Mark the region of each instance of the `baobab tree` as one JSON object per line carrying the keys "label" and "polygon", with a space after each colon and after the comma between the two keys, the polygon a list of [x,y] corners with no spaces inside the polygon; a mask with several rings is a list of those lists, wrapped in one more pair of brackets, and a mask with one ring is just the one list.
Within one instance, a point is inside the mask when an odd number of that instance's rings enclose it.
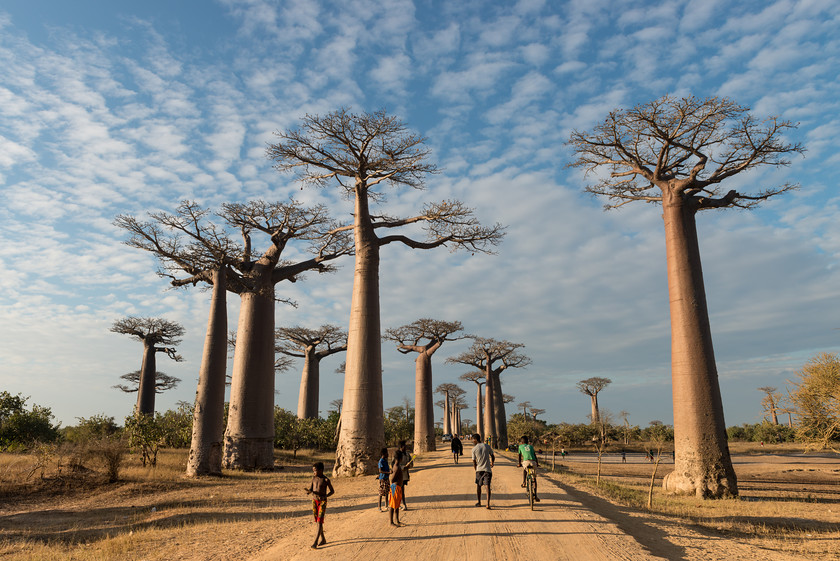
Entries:
{"label": "baobab tree", "polygon": [[330,404],[339,415],[340,417],[342,408],[343,400],[339,398],[331,401]]}
{"label": "baobab tree", "polygon": [[518,404],[517,407],[521,407],[523,410],[523,416],[526,420],[528,417],[528,409],[531,405],[531,401],[525,401]]}
{"label": "baobab tree", "polygon": [[415,404],[414,449],[415,453],[435,450],[434,412],[431,357],[447,340],[456,340],[464,337],[454,335],[463,330],[462,323],[423,318],[404,326],[386,330],[384,338],[396,342],[398,351],[404,354],[417,353],[415,360]]}
{"label": "baobab tree", "polygon": [[[159,371],[155,373],[154,384],[154,390],[157,395],[167,390],[174,389],[181,381],[181,379]],[[127,384],[116,384],[113,387],[127,393],[133,393],[139,391],[141,376],[141,371],[137,370],[120,376],[120,379],[124,380]]]}
{"label": "baobab tree", "polygon": [[602,377],[592,377],[581,381],[576,384],[580,392],[590,397],[591,403],[591,412],[590,419],[592,424],[598,424],[600,420],[600,414],[598,402],[598,394],[607,386],[612,382],[611,379]]}
{"label": "baobab tree", "polygon": [[[513,395],[501,393],[501,415],[497,414],[496,416],[497,430],[502,447],[507,447],[509,441],[507,427],[507,418],[505,404],[512,403],[517,399]],[[500,380],[497,387],[501,387]]]}
{"label": "baobab tree", "polygon": [[776,387],[765,386],[757,388],[760,391],[765,393],[761,403],[763,408],[770,416],[773,425],[778,425],[778,407],[781,396],[777,391]]}
{"label": "baobab tree", "polygon": [[180,362],[184,360],[177,352],[176,347],[181,341],[180,337],[184,334],[184,329],[180,324],[160,318],[143,318],[131,316],[115,321],[110,330],[111,332],[128,335],[143,343],[144,348],[141,368],[139,372],[138,395],[135,413],[145,415],[153,415],[155,410],[156,380],[156,353],[163,353],[176,362]]}
{"label": "baobab tree", "polygon": [[467,406],[463,396],[467,393],[457,385],[449,391],[450,404],[451,426],[454,434],[461,434],[460,411]]}
{"label": "baobab tree", "polygon": [[[492,446],[497,446],[501,436],[506,438],[506,427],[503,397],[501,389],[500,373],[509,368],[521,368],[529,365],[531,361],[528,357],[518,352],[524,345],[510,342],[472,336],[473,343],[469,349],[459,355],[447,359],[446,363],[456,363],[468,365],[483,370],[486,382],[483,427],[485,431],[485,437],[490,436]],[[505,434],[501,434],[503,427]],[[505,439],[504,445],[508,444]]]}
{"label": "baobab tree", "polygon": [[482,426],[483,414],[481,386],[485,384],[484,372],[478,371],[461,374],[460,379],[464,381],[470,381],[475,383],[477,387],[476,400],[476,432],[481,435],[485,434]]}
{"label": "baobab tree", "polygon": [[547,411],[546,410],[541,408],[530,408],[530,413],[534,421],[535,420],[536,420],[538,416],[543,414]]}
{"label": "baobab tree", "polygon": [[[227,227],[216,226],[206,218],[210,212],[193,203],[183,203],[174,214],[151,214],[151,222],[141,222],[129,216],[119,216],[115,224],[130,231],[133,237],[126,243],[153,253],[164,263],[164,274],[170,277],[174,286],[212,284],[215,289],[223,284],[226,290],[238,294],[241,301],[227,428],[224,437],[223,463],[227,468],[246,469],[273,468],[275,343],[274,321],[276,300],[275,285],[282,281],[296,282],[308,271],[328,272],[334,269],[328,262],[353,251],[349,237],[329,216],[324,206],[308,207],[292,200],[286,202],[252,201],[246,204],[223,204],[218,215]],[[204,458],[208,441],[215,448],[216,429],[220,426],[224,406],[223,359],[215,341],[227,337],[226,314],[216,309],[223,308],[219,294],[219,304],[211,308],[210,326],[213,332],[213,375],[207,378],[213,398],[207,402],[207,407],[196,407],[196,422],[206,415],[213,418],[212,426],[206,427],[206,436],[199,435],[198,455]],[[295,262],[283,260],[281,256],[291,243],[298,241],[309,254],[308,258]],[[265,237],[269,243],[262,253],[255,252],[253,234]],[[197,401],[204,399],[201,376]],[[231,229],[241,238],[241,242],[233,242]]]}
{"label": "baobab tree", "polygon": [[606,208],[616,208],[637,201],[661,205],[664,222],[672,337],[672,381],[676,459],[675,470],[664,479],[665,490],[707,497],[737,496],[737,484],[727,444],[726,431],[707,308],[696,225],[696,213],[701,210],[733,207],[747,209],[798,186],[788,183],[747,194],[734,190],[725,191],[720,183],[736,175],[763,165],[782,166],[789,164],[789,155],[803,153],[802,145],[785,143],[783,135],[796,125],[773,117],[760,122],[745,108],[725,98],[665,97],[625,110],[615,110],[591,132],[572,132],[569,143],[577,157],[570,165],[597,177],[597,182],[586,187],[584,191],[607,199]]}
{"label": "baobab tree", "polygon": [[443,430],[444,434],[452,434],[452,395],[456,390],[460,389],[456,384],[450,383],[444,383],[437,386],[434,392],[443,395]]}
{"label": "baobab tree", "polygon": [[300,386],[297,414],[298,419],[317,418],[319,409],[319,389],[320,361],[324,358],[340,352],[344,352],[347,348],[347,334],[338,327],[331,325],[323,325],[317,329],[311,329],[298,326],[285,328],[277,328],[276,333],[276,344],[275,351],[290,357],[303,358],[304,363]]}
{"label": "baobab tree", "polygon": [[[470,208],[456,200],[426,204],[420,213],[413,217],[397,218],[374,212],[370,205],[384,201],[382,189],[387,186],[422,190],[424,178],[438,169],[426,160],[430,151],[423,146],[424,138],[410,132],[400,120],[381,111],[358,114],[342,109],[323,116],[305,116],[298,128],[276,133],[279,142],[269,145],[267,155],[275,160],[278,171],[296,171],[303,184],[322,186],[334,182],[346,196],[354,201],[352,233],[355,245],[355,268],[349,327],[344,396],[344,411],[333,473],[337,475],[357,475],[377,473],[376,464],[384,438],[381,362],[381,337],[379,295],[379,272],[380,248],[398,242],[413,249],[429,249],[444,246],[488,253],[501,241],[504,233],[501,225],[482,226]],[[420,226],[426,233],[425,239],[419,240],[398,232],[398,228]],[[382,236],[376,235],[378,230],[397,233]]]}

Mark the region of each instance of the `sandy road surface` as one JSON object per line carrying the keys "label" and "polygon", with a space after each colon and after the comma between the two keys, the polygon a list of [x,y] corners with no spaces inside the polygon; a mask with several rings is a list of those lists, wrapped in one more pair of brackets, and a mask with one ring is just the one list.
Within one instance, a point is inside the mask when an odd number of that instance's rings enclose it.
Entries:
{"label": "sandy road surface", "polygon": [[742,544],[702,534],[690,528],[631,514],[600,499],[575,490],[566,490],[544,479],[540,491],[542,501],[534,512],[530,510],[521,482],[521,472],[510,459],[498,455],[494,472],[492,510],[475,507],[474,471],[468,455],[455,466],[448,451],[424,454],[407,487],[409,510],[402,513],[403,528],[389,526],[388,514],[377,510],[374,477],[335,480],[336,493],[329,505],[325,527],[328,544],[314,551],[309,548],[314,536],[314,526],[309,517],[272,547],[260,553],[252,560],[324,560],[387,559],[399,548],[401,558],[424,560],[593,560],[701,559],[792,559],[767,551],[757,551]]}

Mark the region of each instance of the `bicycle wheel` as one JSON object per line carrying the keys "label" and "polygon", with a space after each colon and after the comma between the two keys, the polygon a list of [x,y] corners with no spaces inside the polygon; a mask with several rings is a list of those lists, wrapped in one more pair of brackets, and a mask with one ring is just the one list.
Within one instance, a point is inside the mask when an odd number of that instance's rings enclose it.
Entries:
{"label": "bicycle wheel", "polygon": [[534,474],[532,469],[529,469],[527,479],[527,488],[529,499],[530,506],[531,510],[534,510],[534,499],[535,495],[534,482]]}

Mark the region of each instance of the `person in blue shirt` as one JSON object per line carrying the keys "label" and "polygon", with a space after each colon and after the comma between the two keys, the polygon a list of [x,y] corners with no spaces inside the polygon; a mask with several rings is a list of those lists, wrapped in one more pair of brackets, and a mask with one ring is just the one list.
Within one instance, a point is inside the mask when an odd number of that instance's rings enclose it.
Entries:
{"label": "person in blue shirt", "polygon": [[379,510],[382,511],[382,503],[383,497],[388,498],[390,490],[389,476],[391,472],[388,460],[388,448],[381,448],[381,457],[378,463],[379,471]]}
{"label": "person in blue shirt", "polygon": [[[524,488],[527,474],[527,468],[531,467],[535,469],[539,466],[536,453],[532,445],[530,445],[527,436],[521,436],[518,452],[518,467],[523,467],[523,482],[521,486]],[[534,501],[539,502],[540,500],[537,495],[537,481],[535,476],[534,479]]]}

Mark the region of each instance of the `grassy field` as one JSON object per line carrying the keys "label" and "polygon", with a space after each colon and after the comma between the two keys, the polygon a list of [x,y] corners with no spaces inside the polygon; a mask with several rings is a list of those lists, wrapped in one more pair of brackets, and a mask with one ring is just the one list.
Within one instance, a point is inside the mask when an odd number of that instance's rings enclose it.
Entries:
{"label": "grassy field", "polygon": [[[137,456],[129,456],[118,482],[108,483],[104,470],[93,462],[83,470],[71,470],[65,459],[34,454],[0,454],[0,556],[5,560],[143,560],[247,558],[282,538],[288,517],[298,519],[309,512],[301,490],[308,483],[312,461],[332,462],[332,454],[299,451],[297,457],[277,450],[277,471],[270,473],[229,472],[222,478],[184,478],[187,450],[162,450],[156,467],[141,467]],[[602,467],[602,484],[596,485],[593,477],[598,464],[576,451],[558,465],[558,474],[551,475],[559,485],[605,499],[624,509],[679,521],[705,530],[718,538],[731,538],[765,548],[809,555],[823,554],[840,556],[840,465],[831,458],[816,458],[815,462],[799,456],[800,447],[764,447],[734,444],[741,497],[736,500],[703,501],[695,498],[666,496],[659,489],[659,479],[671,469],[670,464],[660,464],[651,512],[646,509],[648,487],[653,465],[632,456],[626,465],[616,459],[615,450]]]}

